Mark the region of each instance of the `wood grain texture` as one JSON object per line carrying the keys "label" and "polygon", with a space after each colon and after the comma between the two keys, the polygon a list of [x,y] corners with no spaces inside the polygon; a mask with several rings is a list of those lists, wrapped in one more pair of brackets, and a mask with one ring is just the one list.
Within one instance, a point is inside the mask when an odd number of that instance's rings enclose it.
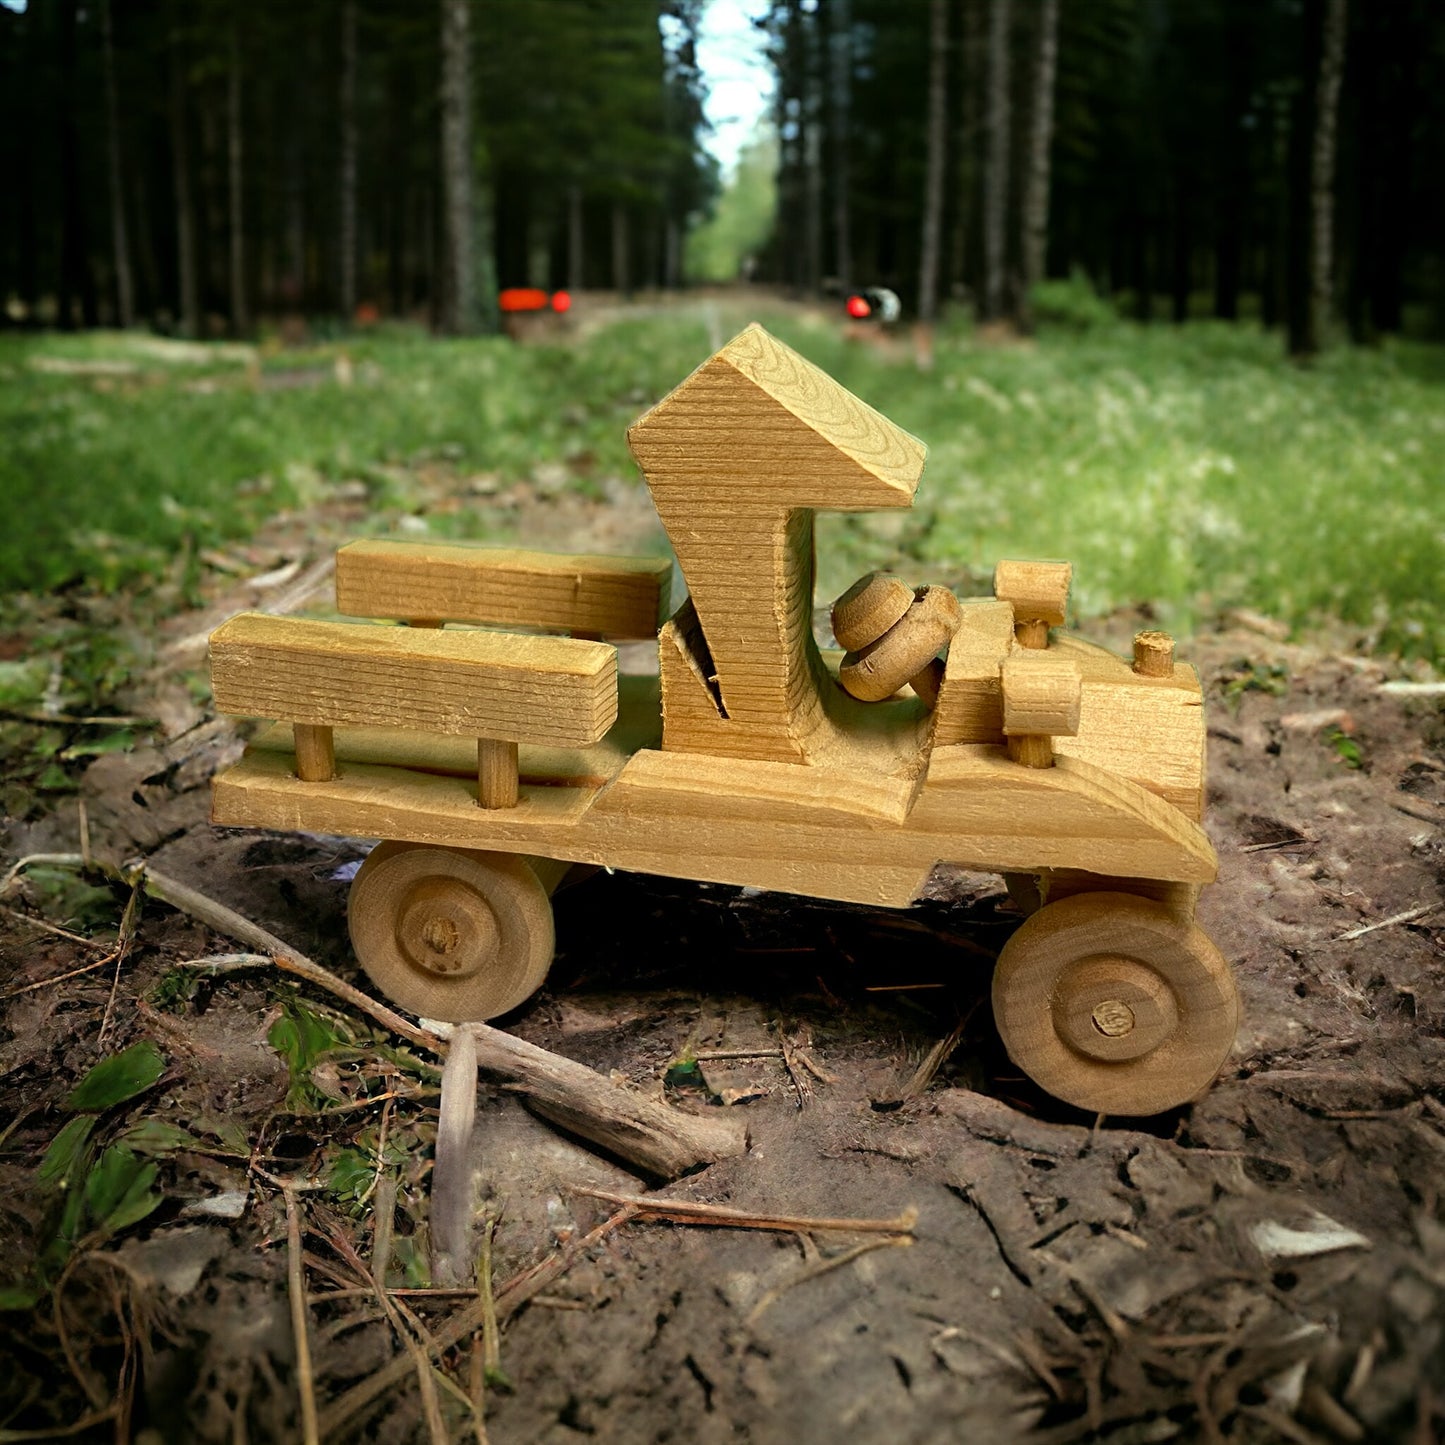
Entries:
{"label": "wood grain texture", "polygon": [[336,561],[337,610],[346,616],[462,622],[592,633],[618,639],[652,638],[666,614],[672,567],[670,559],[563,554],[426,542],[360,540],[339,548]]}
{"label": "wood grain texture", "polygon": [[1048,737],[1071,736],[1078,733],[1081,713],[1082,675],[1078,662],[1071,658],[1019,649],[1002,662],[1000,672],[1002,693],[1003,729],[1005,735],[1032,734]]}
{"label": "wood grain texture", "polygon": [[961,614],[959,603],[949,589],[937,586],[922,587],[904,616],[858,651],[849,651],[839,667],[838,679],[848,694],[865,702],[878,702],[893,695],[923,671],[949,641],[959,625]]}
{"label": "wood grain texture", "polygon": [[[623,674],[619,679],[619,717],[603,739],[589,747],[554,747],[525,742],[518,745],[519,777],[522,784],[594,789],[611,780],[638,749],[659,747],[661,740],[658,677]],[[469,738],[401,729],[361,727],[335,730],[335,753],[339,766],[358,763],[386,765],[463,778],[472,777],[478,764],[475,743]],[[292,751],[291,725],[278,724],[262,731],[250,744],[252,750],[285,754]]]}
{"label": "wood grain texture", "polygon": [[936,747],[957,743],[995,743],[1003,741],[1000,665],[1014,649],[1014,625],[1012,605],[993,599],[963,599],[960,604],[960,622],[948,649],[934,719],[934,740]]}
{"label": "wood grain texture", "polygon": [[[921,475],[925,448],[756,325],[733,340],[634,424],[627,436],[676,553],[706,638],[719,703],[735,753],[786,762],[811,762],[826,756],[838,730],[823,697],[829,684],[813,638],[813,509],[853,510],[908,506]],[[683,732],[668,747],[694,746]]]}
{"label": "wood grain texture", "polygon": [[348,929],[358,960],[384,996],[419,1016],[457,1022],[493,1018],[517,1006],[542,985],[554,953],[553,917],[548,892],[526,858],[470,850],[440,849],[393,841],[377,846],[359,869],[348,898]]}
{"label": "wood grain texture", "polygon": [[333,729],[329,726],[316,726],[298,723],[293,726],[293,742],[297,775],[302,781],[327,781],[335,775],[336,765]]}
{"label": "wood grain texture", "polygon": [[994,871],[1036,872],[1051,868],[1075,868],[1104,874],[1185,882],[1210,882],[1217,868],[1213,849],[1199,828],[1150,792],[1062,756],[1047,771],[1026,770],[1010,762],[1002,747],[954,746],[935,750],[926,780],[861,776],[856,771],[645,752],[635,755],[610,786],[600,790],[524,786],[516,809],[483,811],[465,780],[355,764],[330,784],[299,784],[285,756],[255,751],[215,782],[212,813],[216,823],[390,838],[554,857],[670,876],[726,882],[888,906],[912,902],[938,861]]}
{"label": "wood grain texture", "polygon": [[1040,621],[1051,627],[1063,625],[1072,577],[1072,563],[1057,561],[1002,560],[996,565],[994,580],[994,591],[997,598],[1013,605],[1016,622]]}
{"label": "wood grain texture", "polygon": [[221,626],[211,637],[212,684],[217,708],[223,712],[316,725],[388,726],[517,741],[524,739],[560,746],[587,746],[605,735],[617,716],[616,651],[610,645],[557,638],[470,631],[441,631],[325,622],[244,613]]}
{"label": "wood grain texture", "polygon": [[1150,629],[1138,632],[1133,639],[1133,670],[1140,675],[1150,677],[1168,677],[1172,675],[1174,664],[1174,640],[1168,633]]}
{"label": "wood grain texture", "polygon": [[1051,1094],[1092,1112],[1126,1116],[1154,1114],[1187,1102],[1207,1088],[1227,1059],[1238,1027],[1238,998],[1228,966],[1200,929],[1159,904],[1132,895],[1094,891],[1049,904],[1028,919],[1005,945],[994,974],[994,1016],[1011,1059]]}
{"label": "wood grain texture", "polygon": [[858,651],[880,638],[910,610],[915,598],[914,590],[896,575],[876,571],[866,574],[840,595],[831,608],[831,626],[838,645],[848,651]]}
{"label": "wood grain texture", "polygon": [[510,808],[516,806],[519,793],[519,759],[517,742],[480,737],[476,744],[476,755],[479,805],[485,808]]}

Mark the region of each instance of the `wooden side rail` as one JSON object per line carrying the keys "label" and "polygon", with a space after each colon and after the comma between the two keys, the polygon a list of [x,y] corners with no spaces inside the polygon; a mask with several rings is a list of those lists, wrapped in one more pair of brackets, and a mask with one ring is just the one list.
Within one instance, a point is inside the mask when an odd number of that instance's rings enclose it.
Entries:
{"label": "wooden side rail", "polygon": [[608,644],[563,638],[471,631],[418,630],[378,625],[335,623],[243,613],[217,628],[210,639],[213,694],[219,711],[293,723],[298,775],[305,781],[326,781],[334,775],[334,726],[395,727],[478,738],[479,800],[484,807],[511,807],[518,800],[517,743],[523,741],[558,747],[586,747],[602,739],[618,717],[616,650]]}
{"label": "wooden side rail", "polygon": [[397,619],[432,624],[450,621],[506,626],[525,626],[620,639],[652,639],[665,619],[672,565],[666,558],[630,558],[365,539],[343,546],[336,555],[337,610],[348,616]]}

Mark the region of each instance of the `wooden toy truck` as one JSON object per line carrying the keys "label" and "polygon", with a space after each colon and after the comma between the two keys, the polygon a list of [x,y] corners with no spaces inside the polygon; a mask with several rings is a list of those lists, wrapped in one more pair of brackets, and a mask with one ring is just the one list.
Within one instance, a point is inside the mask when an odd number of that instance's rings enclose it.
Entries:
{"label": "wooden toy truck", "polygon": [[[554,951],[550,892],[571,864],[591,864],[892,907],[908,906],[939,862],[1002,873],[1032,913],[1004,947],[992,984],[996,1022],[1012,1059],[1050,1093],[1089,1110],[1133,1116],[1191,1100],[1215,1078],[1236,1035],[1237,997],[1229,968],[1193,920],[1199,888],[1216,876],[1216,856],[1201,826],[1205,732],[1199,682],[1162,633],[1140,634],[1132,663],[1061,631],[1070,571],[1064,563],[1000,563],[993,598],[969,601],[873,575],[840,599],[833,625],[849,656],[823,655],[813,639],[814,513],[909,507],[923,469],[925,448],[760,328],[752,325],[637,421],[628,436],[688,586],[688,600],[665,620],[671,563],[406,542],[357,541],[337,553],[337,610],[390,623],[337,623],[243,613],[211,636],[212,686],[222,712],[278,720],[213,787],[216,824],[381,838],[352,883],[349,930],[360,962],[383,993],[417,1014],[460,1022],[511,1011],[542,984]],[[661,677],[618,676],[615,640],[657,637]]]}

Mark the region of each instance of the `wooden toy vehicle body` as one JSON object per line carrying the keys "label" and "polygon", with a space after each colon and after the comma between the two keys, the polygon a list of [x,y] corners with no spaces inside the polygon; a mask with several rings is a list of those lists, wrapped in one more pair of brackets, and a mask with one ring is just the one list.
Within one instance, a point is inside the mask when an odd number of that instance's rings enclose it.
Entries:
{"label": "wooden toy vehicle body", "polygon": [[[1006,945],[994,978],[995,1014],[1010,1056],[1046,1089],[1081,1107],[1117,1114],[1153,1113],[1193,1098],[1214,1078],[1234,1039],[1238,1005],[1229,969],[1192,919],[1199,887],[1215,877],[1216,857],[1201,827],[1205,727],[1196,674],[1174,664],[1162,634],[1141,635],[1134,664],[1060,632],[1068,569],[1061,564],[1000,564],[994,598],[956,603],[875,579],[841,599],[834,628],[877,640],[840,661],[820,652],[812,636],[814,512],[908,507],[921,475],[925,448],[759,328],[751,326],[638,421],[628,435],[689,588],[688,601],[661,626],[671,564],[411,543],[357,542],[337,553],[337,603],[343,615],[410,621],[410,628],[239,615],[212,635],[213,686],[221,711],[278,720],[214,786],[215,823],[382,838],[353,882],[349,924],[359,959],[380,988],[405,1008],[446,1020],[489,1018],[515,1007],[542,983],[554,948],[549,893],[570,864],[583,863],[893,907],[909,905],[939,862],[1002,873],[1040,906]],[[618,677],[616,648],[598,639],[658,638],[661,677]],[[568,637],[440,627],[445,622],[556,629]],[[897,654],[913,623],[918,656]]]}

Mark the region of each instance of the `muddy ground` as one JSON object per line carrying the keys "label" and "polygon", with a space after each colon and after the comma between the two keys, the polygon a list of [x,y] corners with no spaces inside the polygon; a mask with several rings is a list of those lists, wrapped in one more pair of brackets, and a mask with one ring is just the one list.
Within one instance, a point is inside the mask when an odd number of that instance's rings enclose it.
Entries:
{"label": "muddy ground", "polygon": [[[656,1186],[536,1120],[513,1094],[484,1088],[474,1136],[482,1206],[497,1223],[491,1269],[503,1305],[499,1372],[486,1371],[485,1428],[494,1442],[1079,1440],[1436,1441],[1445,1429],[1445,715],[1440,701],[1379,692],[1388,671],[1337,636],[1292,646],[1263,618],[1222,621],[1187,647],[1208,682],[1211,724],[1208,826],[1222,861],[1200,919],[1237,971],[1244,1021],[1224,1075],[1196,1105],[1146,1122],[1083,1117],[1043,1095],[1013,1071],[993,1032],[986,1000],[990,963],[1019,918],[997,878],[940,872],[927,900],[897,915],[723,887],[600,873],[557,896],[558,956],[548,986],[505,1025],[523,1036],[693,1110],[728,1108],[746,1119],[750,1149],[665,1188],[666,1194],[772,1214],[918,1219],[912,1236],[771,1233],[631,1221],[576,1249],[611,1210],[576,1187],[634,1194]],[[35,1307],[0,1311],[0,1438],[117,1439],[165,1441],[299,1440],[297,1351],[286,1295],[287,1217],[277,1180],[322,1184],[295,1196],[304,1233],[314,1387],[330,1439],[476,1439],[476,1423],[455,1391],[429,1378],[431,1410],[413,1372],[344,1420],[336,1402],[402,1351],[369,1286],[379,1179],[396,1182],[390,1284],[421,1286],[436,1074],[331,999],[252,968],[216,975],[177,966],[236,946],[161,904],[145,902],[129,949],[113,957],[126,888],[99,880],[101,950],[43,930],[74,903],[42,864],[15,878],[1,915],[0,1283],[39,1291]],[[359,978],[344,932],[347,879],[365,850],[355,841],[213,830],[206,821],[208,776],[239,744],[173,676],[202,662],[197,638],[227,611],[325,587],[323,555],[361,506],[342,492],[302,529],[291,519],[236,558],[271,575],[260,588],[219,574],[209,609],[168,623],[144,697],[162,726],[139,750],[97,758],[83,778],[90,851],[115,863],[135,857],[229,905],[351,980]],[[148,1139],[160,1203],[137,1224],[93,1233],[37,1274],[62,1203],[36,1166],[68,1117],[66,1095],[99,1058],[145,1038],[159,1045],[166,1071],[152,1087],[99,1117],[96,1139]],[[518,503],[531,539],[626,549],[651,525],[642,511],[559,499]],[[79,849],[78,807],[72,799],[9,826],[5,859]],[[507,1282],[560,1253],[569,1267],[510,1316]],[[282,1020],[320,1024],[298,1074],[275,1048]],[[904,1097],[921,1059],[963,1022],[960,1040],[921,1095]],[[473,1391],[485,1356],[468,1342],[442,1356],[459,1393]],[[408,1295],[422,1330],[437,1331],[467,1300]],[[1122,646],[1137,619],[1120,617],[1091,632]],[[686,1066],[692,1054],[746,1050],[754,1057]],[[818,1066],[788,1072],[783,1041]]]}

